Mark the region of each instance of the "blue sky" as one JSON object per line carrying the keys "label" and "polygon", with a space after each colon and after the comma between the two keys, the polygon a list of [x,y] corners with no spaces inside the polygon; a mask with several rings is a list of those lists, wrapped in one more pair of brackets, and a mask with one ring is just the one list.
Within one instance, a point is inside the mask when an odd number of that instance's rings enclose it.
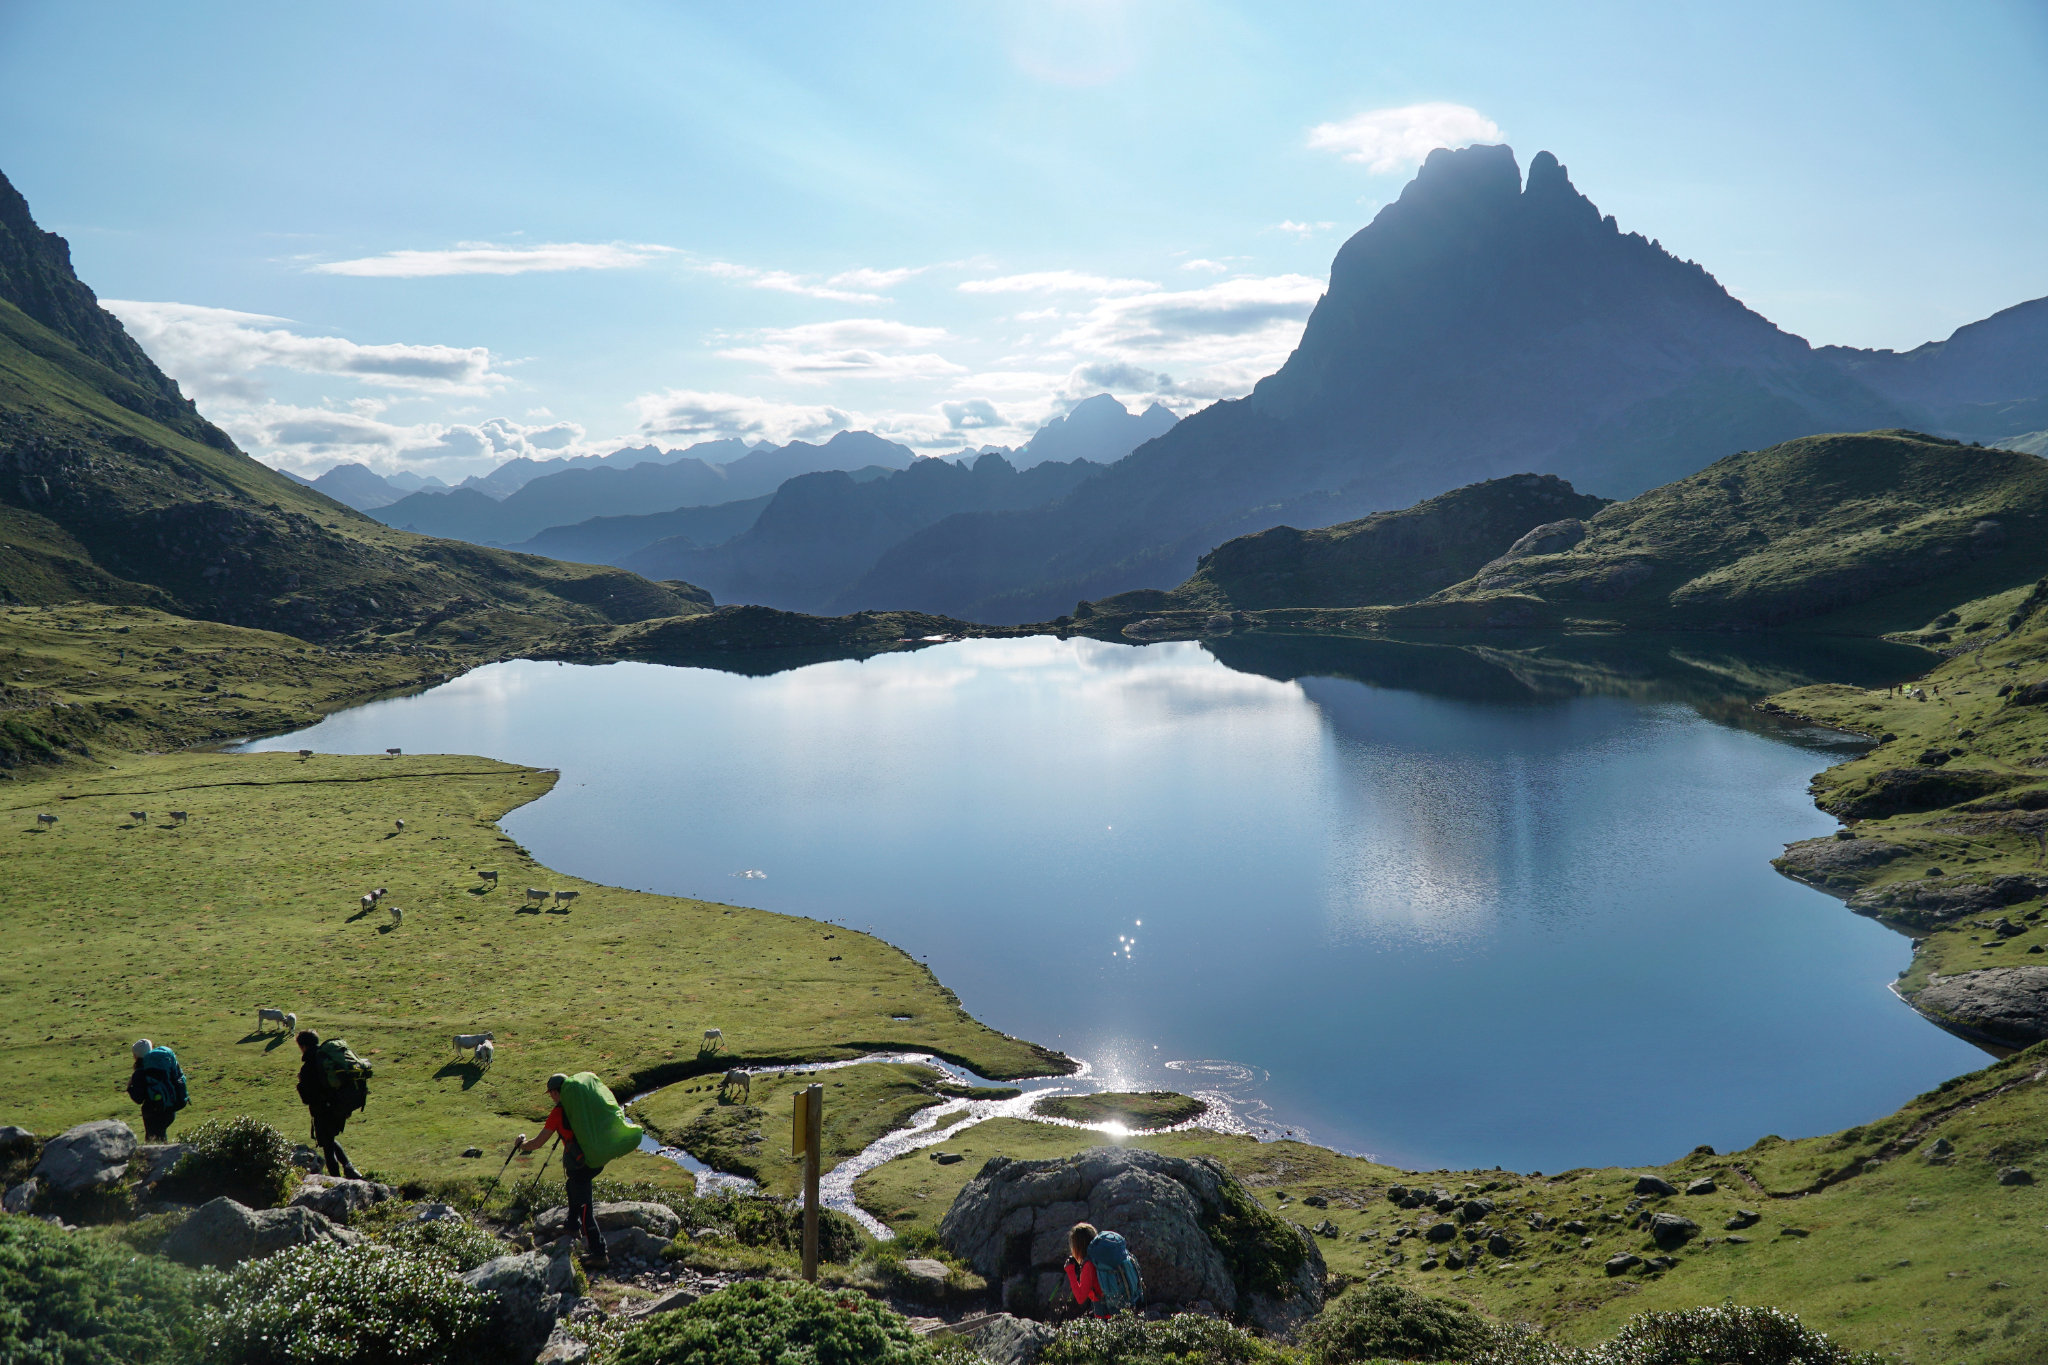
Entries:
{"label": "blue sky", "polygon": [[1395,195],[1431,142],[1508,141],[1522,159],[1552,149],[1602,210],[1712,270],[1739,298],[1816,343],[1909,347],[2048,289],[2048,7],[2038,3],[1609,5],[1096,3],[103,5],[0,3],[0,165],[153,353],[252,454],[305,471],[350,459],[459,477],[502,459],[731,435],[780,440],[864,425],[931,452],[1015,440],[1077,398],[1102,389],[1186,411],[1243,390],[1289,351],[1340,242]]}

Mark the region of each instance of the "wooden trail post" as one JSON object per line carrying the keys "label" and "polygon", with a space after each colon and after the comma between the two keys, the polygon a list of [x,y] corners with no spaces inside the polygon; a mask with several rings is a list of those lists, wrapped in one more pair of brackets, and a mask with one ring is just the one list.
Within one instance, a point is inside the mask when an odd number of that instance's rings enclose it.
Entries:
{"label": "wooden trail post", "polygon": [[802,1274],[807,1281],[815,1281],[817,1276],[819,1229],[819,1194],[822,1134],[823,1085],[813,1084],[794,1095],[792,1152],[804,1156],[804,1217],[802,1247]]}

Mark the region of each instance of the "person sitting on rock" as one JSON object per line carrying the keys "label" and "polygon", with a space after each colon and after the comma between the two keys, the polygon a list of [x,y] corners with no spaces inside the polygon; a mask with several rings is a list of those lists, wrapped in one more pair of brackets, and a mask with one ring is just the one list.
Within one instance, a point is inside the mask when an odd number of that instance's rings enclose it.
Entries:
{"label": "person sitting on rock", "polygon": [[597,1170],[586,1161],[562,1102],[562,1090],[570,1078],[566,1073],[555,1073],[546,1083],[553,1106],[540,1132],[529,1140],[522,1133],[515,1144],[520,1152],[530,1153],[540,1150],[553,1134],[561,1139],[567,1206],[567,1229],[571,1236],[580,1228],[586,1240],[588,1261],[601,1263],[607,1259],[607,1249],[595,1217],[593,1187]]}
{"label": "person sitting on rock", "polygon": [[1092,1225],[1085,1222],[1075,1224],[1069,1235],[1070,1254],[1064,1267],[1070,1290],[1077,1305],[1096,1318],[1110,1318],[1121,1312],[1135,1310],[1142,1302],[1142,1282],[1135,1257],[1131,1256],[1122,1235],[1112,1232],[1100,1232]]}
{"label": "person sitting on rock", "polygon": [[168,1141],[168,1129],[176,1114],[188,1102],[186,1078],[174,1053],[169,1047],[156,1047],[146,1038],[133,1043],[134,1066],[127,1087],[128,1097],[141,1106],[145,1143],[164,1143]]}

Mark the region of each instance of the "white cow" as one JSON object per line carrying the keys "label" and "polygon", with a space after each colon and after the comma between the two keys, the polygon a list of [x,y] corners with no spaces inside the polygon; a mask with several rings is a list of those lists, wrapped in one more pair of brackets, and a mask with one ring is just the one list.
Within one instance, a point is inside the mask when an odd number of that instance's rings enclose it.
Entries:
{"label": "white cow", "polygon": [[178,810],[167,812],[173,823],[181,825],[187,822],[189,816],[189,812]]}
{"label": "white cow", "polygon": [[453,1036],[454,1051],[459,1055],[463,1050],[473,1050],[493,1040],[494,1034],[488,1031],[471,1034],[457,1034]]}
{"label": "white cow", "polygon": [[715,1027],[705,1029],[701,1050],[708,1051],[715,1051],[723,1046],[723,1040],[722,1029]]}
{"label": "white cow", "polygon": [[526,900],[531,901],[546,902],[550,896],[550,892],[541,888],[528,887],[525,892]]}
{"label": "white cow", "polygon": [[481,1071],[489,1068],[494,1058],[494,1044],[487,1039],[477,1046],[474,1051],[473,1060]]}
{"label": "white cow", "polygon": [[55,814],[39,813],[35,817],[38,824],[46,828],[53,826],[58,822],[58,818]]}
{"label": "white cow", "polygon": [[285,1033],[296,1032],[297,1017],[295,1013],[268,1007],[259,1007],[257,1012],[258,1024],[258,1032],[262,1032],[264,1023],[278,1023]]}
{"label": "white cow", "polygon": [[491,884],[494,888],[498,881],[499,873],[493,870],[477,871],[477,876],[482,880]]}
{"label": "white cow", "polygon": [[559,905],[572,901],[579,896],[580,892],[572,890],[565,891],[559,889],[553,893],[554,902]]}
{"label": "white cow", "polygon": [[402,924],[403,913],[401,908],[395,905],[390,905],[387,909],[393,928],[397,927]]}

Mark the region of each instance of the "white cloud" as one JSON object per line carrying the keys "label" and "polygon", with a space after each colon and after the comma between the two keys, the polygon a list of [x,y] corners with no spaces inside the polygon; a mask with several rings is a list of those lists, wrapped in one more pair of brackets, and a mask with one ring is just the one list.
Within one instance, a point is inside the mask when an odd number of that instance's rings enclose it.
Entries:
{"label": "white cloud", "polygon": [[1292,220],[1284,220],[1273,226],[1272,230],[1291,234],[1305,238],[1318,232],[1329,230],[1337,225],[1332,221],[1300,222]]}
{"label": "white cloud", "polygon": [[1322,282],[1305,276],[1291,274],[1220,281],[1197,289],[1100,299],[1081,321],[1055,339],[1080,358],[1062,390],[1070,398],[1106,389],[1129,401],[1162,401],[1182,412],[1200,401],[1240,395],[1280,365],[1298,341],[1305,320],[1323,293]]}
{"label": "white cloud", "polygon": [[1197,270],[1212,273],[1227,273],[1229,268],[1225,263],[1204,258],[1197,258],[1181,263],[1180,269],[1193,271]]}
{"label": "white cloud", "polygon": [[924,271],[925,267],[888,269],[858,268],[838,273],[826,279],[714,260],[695,263],[693,268],[710,275],[761,289],[833,301],[852,302],[886,302],[885,291]]}
{"label": "white cloud", "polygon": [[359,277],[408,278],[465,275],[510,275],[528,273],[631,268],[675,249],[651,244],[558,243],[529,246],[507,246],[477,242],[442,250],[398,250],[361,258],[311,265],[312,273]]}
{"label": "white cloud", "polygon": [[1308,147],[1336,152],[1347,160],[1363,164],[1374,174],[1406,171],[1420,164],[1430,151],[1440,147],[1459,147],[1478,142],[1494,142],[1500,140],[1499,126],[1469,106],[1443,102],[1432,102],[1364,112],[1345,120],[1317,125],[1308,134]]}
{"label": "white cloud", "polygon": [[819,383],[829,378],[924,379],[963,372],[965,368],[930,350],[917,350],[951,339],[944,328],[922,327],[880,319],[851,319],[761,331],[755,335],[752,344],[720,350],[721,357],[758,364],[785,379]]}
{"label": "white cloud", "polygon": [[972,294],[1079,292],[1098,294],[1127,293],[1155,290],[1160,287],[1156,282],[1134,279],[1117,279],[1068,270],[1055,270],[965,281],[956,286],[960,292]]}
{"label": "white cloud", "polygon": [[991,401],[985,398],[974,398],[962,401],[941,403],[940,410],[947,420],[950,429],[954,431],[983,430],[1003,427],[1009,424]]}
{"label": "white cloud", "polygon": [[637,397],[632,404],[639,414],[638,430],[644,435],[669,437],[693,441],[731,437],[766,439],[780,444],[799,439],[815,441],[855,426],[855,415],[836,407],[789,404],[763,398],[728,393],[673,389]]}
{"label": "white cloud", "polygon": [[863,267],[839,273],[829,278],[827,284],[833,287],[882,291],[890,289],[908,279],[922,273],[926,267],[909,268],[879,269]]}
{"label": "white cloud", "polygon": [[[479,423],[420,422],[408,423],[385,420],[383,404],[371,401],[338,408],[270,402],[218,414],[216,420],[247,450],[271,463],[304,470],[317,463],[360,462],[384,474],[406,470],[438,474],[453,481],[465,475],[485,471],[513,458],[546,459],[598,451],[598,445],[586,441],[583,427],[571,422],[528,423],[500,417]],[[621,443],[613,442],[600,447],[606,451]]]}
{"label": "white cloud", "polygon": [[252,400],[263,393],[255,372],[268,368],[342,377],[385,388],[452,393],[484,393],[507,382],[494,368],[488,348],[409,344],[362,344],[338,337],[305,336],[289,330],[289,319],[182,303],[105,300],[103,305],[116,314],[153,359],[197,400],[218,397]]}

